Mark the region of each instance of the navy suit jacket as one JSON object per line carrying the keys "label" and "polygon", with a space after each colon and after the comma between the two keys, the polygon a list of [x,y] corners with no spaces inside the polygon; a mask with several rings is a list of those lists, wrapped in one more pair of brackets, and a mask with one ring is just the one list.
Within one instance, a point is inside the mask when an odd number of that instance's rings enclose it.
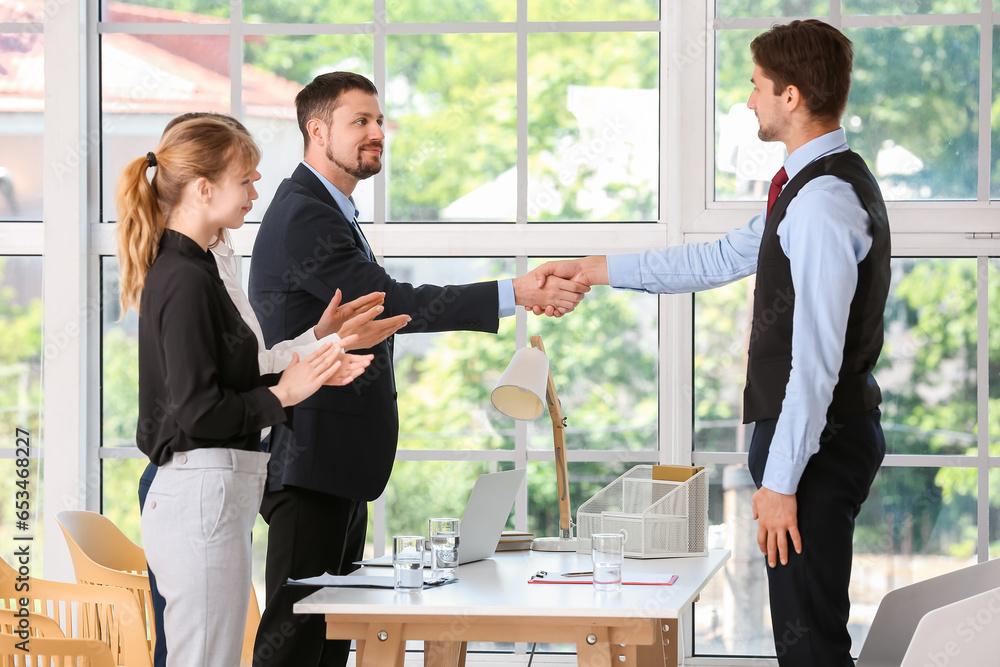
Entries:
{"label": "navy suit jacket", "polygon": [[[459,330],[494,332],[498,330],[498,291],[496,281],[454,286],[412,285],[396,281],[366,254],[360,236],[322,183],[306,166],[300,164],[291,177],[280,184],[263,218],[253,250],[249,281],[250,301],[259,319],[267,347],[296,336],[315,324],[339,287],[345,303],[374,291],[386,292],[384,318],[407,313],[413,318],[402,333]],[[358,500],[373,500],[381,494],[391,474],[399,431],[391,338],[370,349],[355,352],[376,355],[366,373],[345,387],[323,387],[296,407],[294,429],[275,425],[270,436],[271,459],[267,482],[267,491],[293,486]]]}

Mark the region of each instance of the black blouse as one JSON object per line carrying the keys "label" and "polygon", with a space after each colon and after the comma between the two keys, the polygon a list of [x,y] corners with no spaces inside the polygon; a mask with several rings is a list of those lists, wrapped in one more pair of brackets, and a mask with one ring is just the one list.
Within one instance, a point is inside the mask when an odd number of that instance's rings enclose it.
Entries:
{"label": "black blouse", "polygon": [[220,447],[258,451],[261,428],[286,421],[286,412],[268,386],[277,383],[278,375],[260,376],[258,361],[258,345],[226,291],[210,251],[205,251],[190,238],[168,228],[162,235],[158,255],[146,277],[140,304],[139,331],[139,411],[136,438],[138,447],[158,466],[168,462],[174,453],[209,447]]}

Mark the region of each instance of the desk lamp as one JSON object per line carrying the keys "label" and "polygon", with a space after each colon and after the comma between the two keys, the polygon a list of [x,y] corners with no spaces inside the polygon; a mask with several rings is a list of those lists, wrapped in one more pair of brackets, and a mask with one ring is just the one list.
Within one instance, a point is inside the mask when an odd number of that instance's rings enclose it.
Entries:
{"label": "desk lamp", "polygon": [[542,551],[576,551],[577,541],[573,538],[565,447],[565,422],[541,337],[537,335],[531,337],[531,347],[522,348],[517,351],[491,394],[491,403],[504,415],[521,420],[533,420],[543,412],[543,400],[548,406],[553,429],[554,453],[559,501],[560,537],[541,537],[533,540],[532,549]]}

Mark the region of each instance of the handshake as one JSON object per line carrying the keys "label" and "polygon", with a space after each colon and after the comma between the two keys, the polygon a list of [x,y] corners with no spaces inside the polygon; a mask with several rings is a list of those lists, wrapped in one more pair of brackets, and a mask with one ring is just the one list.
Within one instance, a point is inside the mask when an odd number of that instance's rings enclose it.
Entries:
{"label": "handshake", "polygon": [[593,256],[579,259],[548,262],[531,271],[513,280],[515,303],[536,314],[559,317],[573,310],[582,300],[592,285],[608,284],[608,271],[605,256]]}

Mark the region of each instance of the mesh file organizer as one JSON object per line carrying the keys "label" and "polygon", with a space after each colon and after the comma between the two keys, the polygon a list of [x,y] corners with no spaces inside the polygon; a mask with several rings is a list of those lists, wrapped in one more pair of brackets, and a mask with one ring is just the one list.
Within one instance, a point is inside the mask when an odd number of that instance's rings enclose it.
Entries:
{"label": "mesh file organizer", "polygon": [[579,507],[577,517],[578,553],[589,553],[591,534],[625,532],[624,556],[634,558],[652,558],[707,555],[708,507],[708,470],[702,470],[683,482],[653,480],[653,465],[641,465],[633,467]]}

